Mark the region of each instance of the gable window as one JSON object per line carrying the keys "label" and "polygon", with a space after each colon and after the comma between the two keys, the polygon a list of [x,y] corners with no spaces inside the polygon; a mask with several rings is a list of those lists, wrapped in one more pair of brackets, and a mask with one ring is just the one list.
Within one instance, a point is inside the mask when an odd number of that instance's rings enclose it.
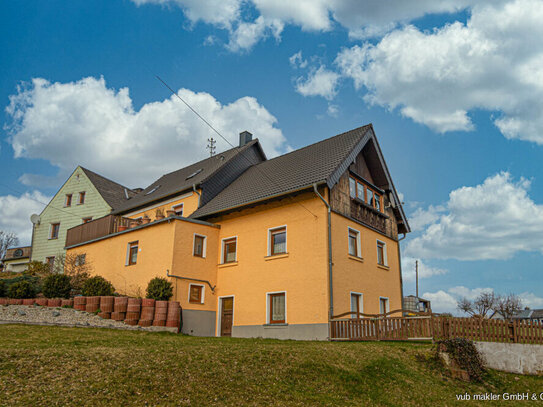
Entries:
{"label": "gable window", "polygon": [[55,256],[49,256],[51,257],[46,257],[46,264],[49,266],[50,270],[53,270],[55,258]]}
{"label": "gable window", "polygon": [[72,202],[72,194],[66,194],[65,199],[65,205],[63,206],[67,207],[70,207]]}
{"label": "gable window", "polygon": [[85,197],[86,193],[84,192],[80,192],[79,195],[78,204],[80,205],[84,204],[85,200]]}
{"label": "gable window", "polygon": [[138,247],[138,241],[134,241],[136,242],[132,242],[128,243],[127,254],[127,265],[134,265],[137,263]]}
{"label": "gable window", "polygon": [[359,199],[368,205],[376,209],[381,212],[383,212],[382,195],[372,188],[362,182],[350,177],[349,182],[350,197]]}
{"label": "gable window", "polygon": [[86,218],[82,218],[82,222],[85,223],[87,223],[91,221],[92,219],[92,217],[84,217]]}
{"label": "gable window", "polygon": [[361,257],[360,242],[360,232],[354,229],[348,228],[348,251],[349,255],[359,257]]}
{"label": "gable window", "polygon": [[204,302],[204,287],[203,285],[193,284],[189,284],[189,303],[194,303],[203,304]]}
{"label": "gable window", "polygon": [[201,235],[194,234],[193,256],[205,258],[205,249],[206,237]]}
{"label": "gable window", "polygon": [[229,238],[223,240],[222,250],[223,254],[222,262],[224,263],[228,263],[235,262],[237,258],[237,238]]}
{"label": "gable window", "polygon": [[389,302],[388,298],[382,297],[381,296],[379,300],[380,302],[380,314],[384,314],[388,312],[389,312]]}
{"label": "gable window", "polygon": [[286,253],[286,242],[287,236],[286,227],[280,227],[273,229],[269,229],[269,247],[268,254],[271,256],[279,254],[282,254]]}
{"label": "gable window", "polygon": [[268,312],[269,310],[268,320],[269,324],[284,323],[286,322],[286,296],[285,291],[281,293],[276,293],[268,294]]}
{"label": "gable window", "polygon": [[174,211],[177,216],[183,216],[183,209],[184,205],[182,203],[177,205],[176,205],[172,207],[173,212]]}
{"label": "gable window", "polygon": [[378,240],[377,243],[377,262],[378,264],[383,266],[387,266],[387,260],[386,243],[383,242]]}
{"label": "gable window", "polygon": [[353,312],[352,317],[353,318],[359,318],[358,313],[362,313],[363,309],[362,294],[360,293],[351,292],[351,312]]}
{"label": "gable window", "polygon": [[52,223],[50,227],[50,239],[58,239],[60,227],[60,223]]}

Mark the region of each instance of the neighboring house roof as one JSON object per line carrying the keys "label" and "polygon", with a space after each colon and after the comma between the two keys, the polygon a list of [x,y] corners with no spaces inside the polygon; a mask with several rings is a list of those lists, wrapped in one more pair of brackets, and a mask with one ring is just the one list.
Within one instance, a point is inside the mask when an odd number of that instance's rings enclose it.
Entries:
{"label": "neighboring house roof", "polygon": [[532,319],[543,319],[543,309],[534,309],[533,312],[530,317]]}
{"label": "neighboring house roof", "polygon": [[134,197],[117,208],[114,213],[119,214],[137,208],[145,206],[151,203],[190,189],[195,185],[199,185],[207,180],[236,156],[241,154],[249,148],[253,146],[258,148],[265,160],[265,155],[257,139],[255,139],[240,147],[236,147],[200,161],[194,164],[164,175],[150,185]]}
{"label": "neighboring house roof", "polygon": [[4,257],[1,261],[5,261],[14,260],[28,258],[30,257],[31,250],[31,246],[27,246],[23,247],[19,247],[11,248],[7,249]]}
{"label": "neighboring house roof", "polygon": [[531,318],[532,314],[534,311],[535,310],[528,309],[527,310],[523,310],[519,312],[515,315],[514,314],[513,319],[527,319]]}
{"label": "neighboring house roof", "polygon": [[111,208],[115,210],[116,209],[127,202],[127,197],[131,198],[137,195],[136,192],[126,187],[108,179],[98,174],[83,167],[80,167],[98,191],[102,197]]}
{"label": "neighboring house roof", "polygon": [[192,214],[190,218],[201,218],[224,211],[307,188],[315,184],[326,183],[330,189],[336,184],[343,173],[348,170],[349,166],[370,140],[373,141],[373,150],[380,164],[383,183],[387,183],[394,195],[400,215],[408,232],[409,229],[406,218],[389,175],[372,128],[371,124],[350,131],[260,163],[251,167],[214,198]]}

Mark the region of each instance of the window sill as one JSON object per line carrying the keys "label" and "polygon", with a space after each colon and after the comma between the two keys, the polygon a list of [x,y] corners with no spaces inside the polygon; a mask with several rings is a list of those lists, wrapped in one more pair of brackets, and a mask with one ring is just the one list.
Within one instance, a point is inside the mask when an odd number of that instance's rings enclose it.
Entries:
{"label": "window sill", "polygon": [[273,324],[265,324],[261,325],[266,329],[271,328],[284,328],[288,327],[288,323],[277,323]]}
{"label": "window sill", "polygon": [[378,263],[377,267],[388,271],[389,269],[390,271],[390,267],[388,266],[383,265],[379,264]]}
{"label": "window sill", "polygon": [[238,265],[238,264],[237,260],[236,262],[232,262],[226,263],[218,264],[218,268],[224,268],[236,266]]}
{"label": "window sill", "polygon": [[189,304],[192,305],[204,305],[204,303],[202,302],[193,302],[189,301]]}
{"label": "window sill", "polygon": [[48,238],[48,240],[58,240],[58,237],[54,237],[56,238]]}
{"label": "window sill", "polygon": [[285,258],[289,257],[289,253],[280,253],[282,254],[278,254],[269,256],[265,256],[264,259],[266,261],[277,259]]}
{"label": "window sill", "polygon": [[365,260],[361,257],[350,255],[348,255],[348,258],[355,261],[363,263],[364,261]]}
{"label": "window sill", "polygon": [[137,265],[137,263],[132,263],[134,264],[125,264],[125,267],[128,267]]}

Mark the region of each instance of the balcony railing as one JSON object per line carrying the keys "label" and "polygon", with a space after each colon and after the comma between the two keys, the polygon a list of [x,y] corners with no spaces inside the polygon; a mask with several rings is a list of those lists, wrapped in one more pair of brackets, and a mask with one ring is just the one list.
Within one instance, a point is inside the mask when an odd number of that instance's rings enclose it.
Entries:
{"label": "balcony railing", "polygon": [[130,219],[112,215],[108,215],[74,227],[67,230],[66,243],[67,247],[90,241],[119,231],[123,228],[129,227]]}
{"label": "balcony railing", "polygon": [[371,207],[359,200],[355,198],[356,199],[351,199],[351,203],[350,207],[351,211],[351,217],[360,221],[382,232],[382,233],[386,233],[386,220],[388,216],[377,210]]}

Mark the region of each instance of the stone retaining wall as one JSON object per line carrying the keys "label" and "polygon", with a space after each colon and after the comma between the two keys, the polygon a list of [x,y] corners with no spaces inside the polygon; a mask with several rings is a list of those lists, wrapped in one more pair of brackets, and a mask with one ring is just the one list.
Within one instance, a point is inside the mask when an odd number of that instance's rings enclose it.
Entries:
{"label": "stone retaining wall", "polygon": [[474,342],[477,349],[483,358],[487,367],[494,369],[513,373],[524,374],[543,374],[543,345],[520,344],[491,342]]}

